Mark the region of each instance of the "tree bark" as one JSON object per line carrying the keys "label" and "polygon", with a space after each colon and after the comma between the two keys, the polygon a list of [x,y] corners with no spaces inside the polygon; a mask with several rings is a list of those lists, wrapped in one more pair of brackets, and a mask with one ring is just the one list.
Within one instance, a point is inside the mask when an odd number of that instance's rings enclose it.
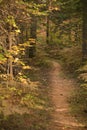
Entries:
{"label": "tree bark", "polygon": [[31,16],[31,20],[30,33],[30,38],[36,39],[37,37],[37,17],[34,15]]}
{"label": "tree bark", "polygon": [[[12,57],[10,55],[9,61],[8,65],[9,63],[9,70],[10,80],[13,80],[13,72],[12,61]],[[9,43],[9,51],[11,51],[12,47],[12,41],[11,32],[9,32],[9,37],[8,35]]]}
{"label": "tree bark", "polygon": [[49,46],[49,44],[50,38],[49,40],[50,32],[50,26],[49,15],[47,17],[46,30],[46,42]]}
{"label": "tree bark", "polygon": [[33,58],[36,54],[36,46],[37,32],[37,16],[33,15],[31,15],[31,20],[30,33],[30,43],[31,47],[29,47],[29,58]]}
{"label": "tree bark", "polygon": [[50,5],[50,0],[47,0],[47,9],[48,13],[46,19],[46,42],[49,46],[50,38],[50,21],[49,17]]}

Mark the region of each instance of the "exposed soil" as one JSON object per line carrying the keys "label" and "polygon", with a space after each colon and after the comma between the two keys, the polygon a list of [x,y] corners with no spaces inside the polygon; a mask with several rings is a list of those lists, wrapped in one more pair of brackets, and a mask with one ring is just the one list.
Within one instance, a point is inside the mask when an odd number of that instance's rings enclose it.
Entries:
{"label": "exposed soil", "polygon": [[74,116],[73,117],[70,111],[70,108],[69,99],[71,95],[75,90],[77,84],[76,83],[73,79],[66,77],[66,74],[65,76],[61,66],[58,62],[54,61],[52,61],[53,65],[53,67],[50,73],[50,86],[52,87],[52,91],[51,96],[54,107],[54,110],[52,114],[52,122],[50,126],[50,130],[83,130],[85,129],[83,125],[84,124],[81,124],[76,120]]}

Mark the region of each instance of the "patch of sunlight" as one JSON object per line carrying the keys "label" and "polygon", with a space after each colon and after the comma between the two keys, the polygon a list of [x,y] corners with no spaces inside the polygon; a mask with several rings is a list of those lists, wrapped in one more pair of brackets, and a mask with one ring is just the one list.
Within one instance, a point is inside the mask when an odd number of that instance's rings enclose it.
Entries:
{"label": "patch of sunlight", "polygon": [[[3,111],[5,115],[9,115],[13,113],[17,113],[21,114],[28,113],[29,115],[30,112],[28,108],[24,107],[20,107],[20,105],[18,106],[19,105],[14,105],[9,102],[6,100],[4,100],[3,103]],[[1,109],[2,111],[2,108]]]}
{"label": "patch of sunlight", "polygon": [[55,110],[58,112],[68,111],[67,110],[67,108],[59,108]]}
{"label": "patch of sunlight", "polygon": [[61,121],[55,120],[54,122],[58,123],[62,125],[74,127],[84,127],[86,126],[82,124],[77,122],[65,121]]}

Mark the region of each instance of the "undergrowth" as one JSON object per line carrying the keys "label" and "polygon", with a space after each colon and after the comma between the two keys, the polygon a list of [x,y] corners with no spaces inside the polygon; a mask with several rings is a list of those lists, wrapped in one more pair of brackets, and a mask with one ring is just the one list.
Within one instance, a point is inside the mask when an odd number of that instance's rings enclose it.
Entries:
{"label": "undergrowth", "polygon": [[40,53],[40,55],[37,54],[37,56],[35,58],[28,60],[27,64],[29,64],[30,65],[32,69],[26,71],[26,70],[23,72],[22,83],[16,82],[16,81],[11,85],[7,87],[1,85],[0,90],[0,114],[0,130],[46,130],[48,129],[50,116],[51,106],[49,98],[49,93],[48,80],[49,82],[48,76],[49,70],[51,66],[50,62],[48,60],[44,55],[45,54]]}

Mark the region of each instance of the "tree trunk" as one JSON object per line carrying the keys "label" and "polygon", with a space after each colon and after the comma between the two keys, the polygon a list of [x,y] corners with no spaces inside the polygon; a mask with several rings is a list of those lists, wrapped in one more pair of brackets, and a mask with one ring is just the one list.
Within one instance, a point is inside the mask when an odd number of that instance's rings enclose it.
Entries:
{"label": "tree trunk", "polygon": [[47,17],[46,30],[46,42],[49,46],[49,44],[50,38],[49,40],[50,33],[49,35],[50,31],[50,26],[49,15]]}
{"label": "tree trunk", "polygon": [[32,58],[36,55],[36,46],[37,32],[37,16],[33,15],[31,16],[31,20],[30,33],[30,43],[31,47],[29,47],[29,57]]}
{"label": "tree trunk", "polygon": [[50,5],[50,0],[47,0],[47,9],[48,13],[46,19],[46,42],[49,46],[50,38],[50,21],[49,17]]}
{"label": "tree trunk", "polygon": [[34,15],[31,16],[31,20],[30,33],[30,38],[35,39],[37,38],[37,17]]}
{"label": "tree trunk", "polygon": [[[12,57],[10,55],[9,61],[8,65],[9,63],[9,70],[10,80],[13,80],[13,72],[12,61]],[[8,35],[9,43],[9,51],[11,51],[12,47],[12,39],[11,32],[9,32],[9,37]]]}

